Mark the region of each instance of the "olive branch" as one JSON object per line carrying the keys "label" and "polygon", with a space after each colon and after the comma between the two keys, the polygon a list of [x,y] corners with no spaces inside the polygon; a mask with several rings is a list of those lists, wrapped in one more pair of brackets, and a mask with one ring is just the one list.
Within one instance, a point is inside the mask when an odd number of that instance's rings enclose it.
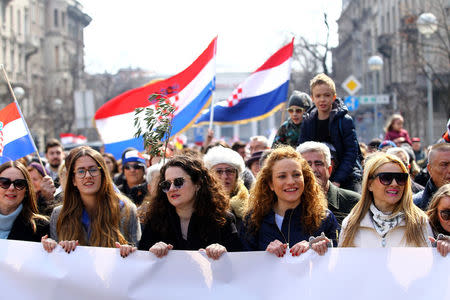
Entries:
{"label": "olive branch", "polygon": [[165,95],[157,94],[152,94],[149,98],[150,103],[154,103],[156,101],[155,105],[151,105],[147,107],[140,107],[135,109],[134,126],[136,130],[134,137],[138,138],[142,136],[144,142],[144,146],[148,153],[151,157],[162,156],[164,164],[168,144],[172,128],[172,122],[174,115],[175,107]]}

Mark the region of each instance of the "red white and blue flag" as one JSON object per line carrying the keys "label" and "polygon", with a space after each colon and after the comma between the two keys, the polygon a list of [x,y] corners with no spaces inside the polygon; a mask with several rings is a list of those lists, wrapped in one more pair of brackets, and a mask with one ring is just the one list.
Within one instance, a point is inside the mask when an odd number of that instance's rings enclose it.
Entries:
{"label": "red white and blue flag", "polygon": [[[255,120],[263,119],[277,111],[286,100],[287,96],[290,76],[294,40],[292,39],[291,43],[287,44],[270,57],[264,64],[255,71],[235,89],[227,100],[221,101],[214,105],[213,124],[243,124]],[[210,111],[208,108],[199,118],[195,124],[202,125],[210,122]]]}
{"label": "red white and blue flag", "polygon": [[134,134],[137,130],[134,126],[134,109],[140,107],[146,107],[152,105],[148,100],[151,95],[156,93],[166,95],[176,107],[172,126],[171,136],[181,133],[190,127],[195,121],[203,109],[209,105],[212,96],[212,92],[215,88],[215,60],[217,44],[217,37],[212,41],[207,48],[190,66],[181,72],[169,78],[146,85],[126,92],[114,98],[106,103],[96,112],[95,117],[96,126],[99,133],[105,146],[105,151],[113,154],[116,158],[120,158],[123,150],[129,147],[134,147],[141,151],[144,150],[142,138],[134,138]]}
{"label": "red white and blue flag", "polygon": [[21,116],[20,110],[15,102],[12,102],[0,111],[0,163],[2,163],[11,160],[16,160],[36,151],[34,148],[31,135],[30,135],[24,119]]}
{"label": "red white and blue flag", "polygon": [[74,144],[84,144],[87,142],[87,138],[86,137],[82,135],[78,135],[70,133],[61,133],[60,136],[60,140],[63,145]]}

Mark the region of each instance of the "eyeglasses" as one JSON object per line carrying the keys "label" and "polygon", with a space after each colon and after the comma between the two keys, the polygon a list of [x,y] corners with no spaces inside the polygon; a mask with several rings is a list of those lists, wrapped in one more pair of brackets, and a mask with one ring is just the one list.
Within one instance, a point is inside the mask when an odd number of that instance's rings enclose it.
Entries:
{"label": "eyeglasses", "polygon": [[85,177],[88,171],[90,175],[90,176],[95,177],[99,175],[100,175],[100,171],[101,167],[94,167],[87,169],[81,168],[75,171],[75,176],[80,179],[85,178]]}
{"label": "eyeglasses", "polygon": [[226,176],[231,176],[236,174],[236,169],[230,168],[226,168],[228,169],[215,169],[215,173],[220,176],[222,176],[225,172]]}
{"label": "eyeglasses", "polygon": [[27,188],[27,181],[24,179],[17,179],[13,181],[10,178],[0,177],[0,187],[4,189],[9,189],[12,183],[14,187],[17,190],[23,190],[26,186]]}
{"label": "eyeglasses", "polygon": [[396,180],[397,184],[401,186],[405,185],[408,179],[409,175],[408,173],[382,172],[373,176],[372,179],[378,177],[381,184],[385,185],[387,186],[391,184],[394,179]]}
{"label": "eyeglasses", "polygon": [[179,178],[175,178],[173,181],[167,180],[160,183],[159,186],[163,192],[167,193],[170,189],[173,183],[175,189],[179,189],[182,188],[185,182],[185,178],[181,177],[177,177]]}
{"label": "eyeglasses", "polygon": [[290,113],[294,113],[294,112],[298,114],[303,113],[304,111],[304,109],[300,108],[289,108],[286,110]]}
{"label": "eyeglasses", "polygon": [[450,219],[450,209],[444,209],[446,210],[441,210],[440,213],[441,218],[446,221],[449,221]]}
{"label": "eyeglasses", "polygon": [[141,165],[137,164],[125,164],[124,169],[129,170],[133,169],[136,170],[143,169],[145,168]]}

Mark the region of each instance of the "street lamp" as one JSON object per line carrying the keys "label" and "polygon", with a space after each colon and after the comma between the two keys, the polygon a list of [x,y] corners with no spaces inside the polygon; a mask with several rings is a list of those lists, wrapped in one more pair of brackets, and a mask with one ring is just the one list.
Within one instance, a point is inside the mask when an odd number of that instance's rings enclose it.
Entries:
{"label": "street lamp", "polygon": [[[376,72],[382,70],[383,66],[383,60],[380,56],[376,55],[369,57],[368,62],[369,70],[372,71],[373,88],[375,97],[378,93],[377,80],[376,76]],[[374,133],[375,131],[374,137],[378,138],[378,114],[377,103],[377,99],[374,100],[376,100],[374,106]]]}
{"label": "street lamp", "polygon": [[[425,66],[427,85],[427,100],[428,122],[428,141],[430,146],[433,142],[434,130],[433,126],[434,122],[433,117],[433,106],[432,83],[431,79],[432,77],[431,67],[427,63],[425,58]],[[417,27],[419,32],[425,36],[425,38],[429,38],[437,29],[437,25],[438,25],[436,17],[431,13],[424,13],[419,16],[417,23]],[[424,44],[424,55],[429,57],[425,47]]]}

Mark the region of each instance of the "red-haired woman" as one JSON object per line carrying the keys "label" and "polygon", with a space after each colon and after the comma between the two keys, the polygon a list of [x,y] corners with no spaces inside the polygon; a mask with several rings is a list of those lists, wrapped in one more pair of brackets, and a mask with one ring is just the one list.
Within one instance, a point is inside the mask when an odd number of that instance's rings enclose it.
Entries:
{"label": "red-haired woman", "polygon": [[[322,255],[326,252],[327,246],[331,241],[336,245],[338,224],[335,217],[327,208],[327,204],[324,194],[316,181],[312,170],[306,161],[292,147],[282,147],[274,150],[268,157],[257,178],[256,183],[250,195],[250,204],[241,233],[244,249],[252,251],[265,250],[280,257],[284,256],[288,248],[293,256],[298,256],[311,248]],[[316,237],[314,244],[307,241],[312,237]],[[325,238],[316,238],[322,236],[321,232],[325,234]]]}

